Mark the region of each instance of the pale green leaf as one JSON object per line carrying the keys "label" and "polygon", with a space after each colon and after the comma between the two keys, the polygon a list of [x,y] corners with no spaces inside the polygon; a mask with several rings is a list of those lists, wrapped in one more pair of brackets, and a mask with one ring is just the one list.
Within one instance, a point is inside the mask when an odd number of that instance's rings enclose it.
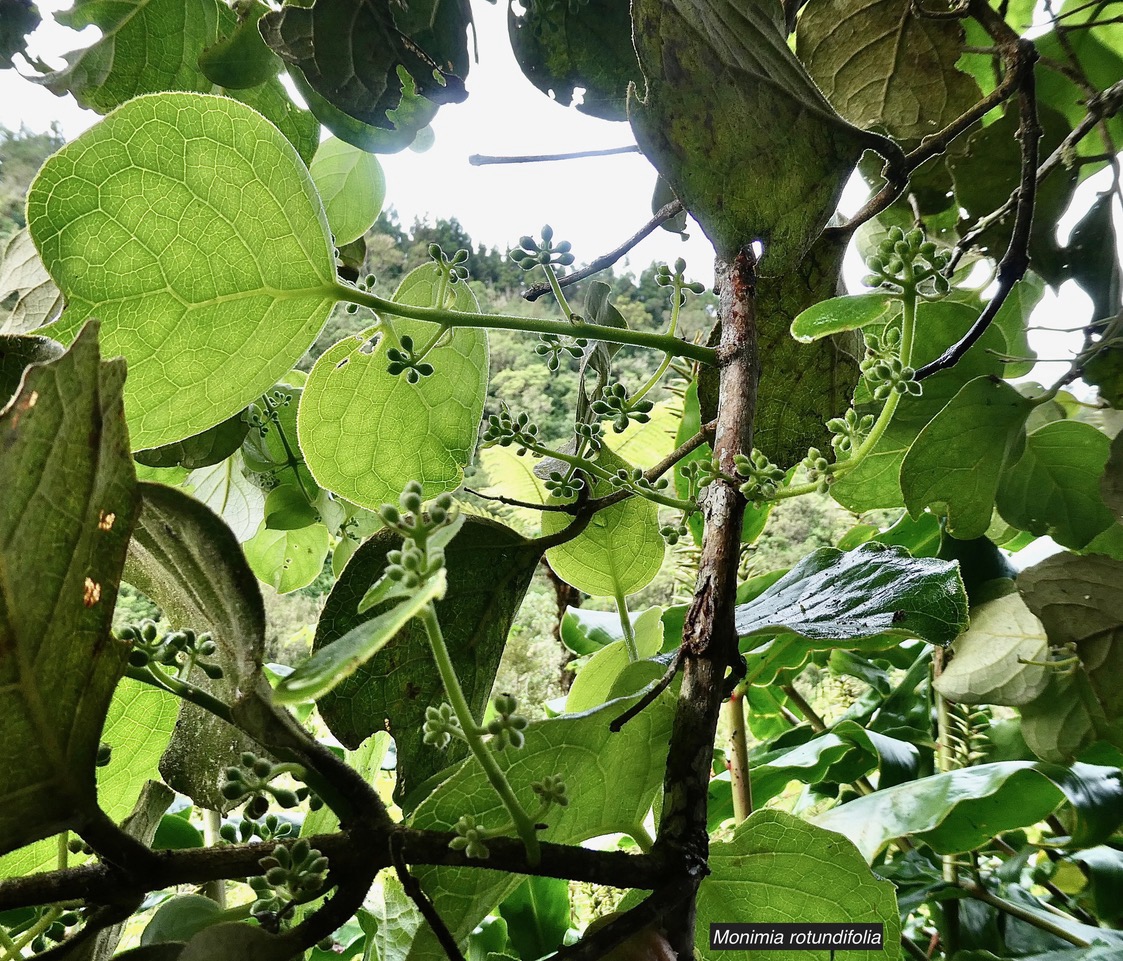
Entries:
{"label": "pale green leaf", "polygon": [[1109,835],[1123,818],[1123,777],[1119,769],[1078,763],[1069,768],[1039,762],[1004,761],[946,772],[887,788],[836,807],[813,819],[815,824],[847,836],[870,861],[894,838],[913,835],[941,854],[965,852],[982,845],[1000,833],[1036,824],[1067,801],[1073,808],[1073,842],[1085,846]]}
{"label": "pale green leaf", "polygon": [[966,540],[982,536],[990,526],[997,491],[1004,466],[1018,458],[1025,444],[1025,422],[1035,406],[1013,387],[997,378],[979,377],[967,384],[929,423],[919,434],[902,462],[900,480],[906,506],[914,517],[929,507],[935,512],[947,512],[947,531],[957,538]]}
{"label": "pale green leaf", "polygon": [[996,500],[999,513],[1011,525],[1036,535],[1048,535],[1060,544],[1073,549],[1083,548],[1115,521],[1101,497],[1100,481],[1109,457],[1110,441],[1104,433],[1091,425],[1068,420],[1059,420],[1042,426],[1028,435],[1023,455],[1001,478]]}
{"label": "pale green leaf", "polygon": [[964,32],[959,20],[924,16],[906,0],[844,0],[840,3],[810,2],[800,18],[797,31],[797,51],[811,75],[833,105],[847,119],[858,126],[883,128],[896,138],[915,140],[936,132],[971,107],[982,96],[976,81],[955,67],[963,48]]}
{"label": "pale green leaf", "polygon": [[[457,488],[474,449],[487,388],[488,352],[486,332],[477,328],[453,328],[426,357],[436,372],[411,385],[405,376],[387,372],[387,351],[403,335],[411,336],[418,351],[441,329],[433,323],[394,318],[391,334],[376,327],[336,344],[321,356],[310,373],[301,400],[298,421],[300,447],[317,483],[356,504],[376,510],[384,502],[394,502],[408,481],[420,481],[425,499]],[[443,289],[446,306],[463,311],[477,310],[476,300],[466,284],[443,288],[438,266],[431,264],[414,269],[401,283],[394,300],[414,306],[436,306]]]}
{"label": "pale green leaf", "polygon": [[223,519],[233,532],[239,542],[249,541],[256,533],[264,520],[264,504],[265,496],[262,490],[247,478],[243,457],[237,452],[230,457],[210,467],[195,470],[188,476],[186,483],[192,490],[195,497]]}
{"label": "pale green leaf", "polygon": [[321,573],[330,544],[330,533],[321,523],[294,530],[274,530],[263,528],[243,546],[248,563],[255,574],[280,594],[290,593],[308,585]]}
{"label": "pale green leaf", "polygon": [[[530,724],[522,750],[497,753],[496,759],[525,805],[535,804],[529,785],[552,773],[562,775],[568,788],[570,805],[552,809],[546,818],[547,828],[537,834],[542,841],[570,844],[613,832],[627,832],[642,823],[662,782],[674,702],[662,697],[614,734],[608,724],[630,705],[628,699],[614,701],[600,709],[578,716],[567,716]],[[523,877],[471,868],[418,867],[414,871],[455,937],[462,943],[489,910],[517,888]],[[463,814],[472,814],[479,823],[497,825],[508,822],[509,816],[479,765],[471,757],[452,773],[414,812],[410,826],[449,831]],[[411,961],[433,958],[440,949],[428,926],[421,926],[406,957]]]}
{"label": "pale green leaf", "polygon": [[[596,707],[611,699],[614,683],[630,662],[624,640],[619,640],[608,644],[595,653],[578,673],[569,691],[566,702],[566,713],[578,713]],[[637,651],[640,658],[650,658],[659,653],[663,640],[662,610],[658,608],[650,608],[634,619],[633,626]]]}
{"label": "pale green leaf", "polygon": [[[1048,640],[1043,626],[1016,592],[976,606],[972,609],[970,628],[954,642],[951,660],[933,683],[937,690],[948,699],[958,703],[1016,705],[1028,703],[1038,697],[1049,683],[1050,672],[1040,664],[1048,658]],[[1039,662],[1028,665],[1027,660]]]}
{"label": "pale green leaf", "polygon": [[144,96],[128,103],[49,158],[34,181],[28,196],[28,220],[33,240],[68,302],[62,317],[48,328],[56,338],[70,339],[88,316],[101,318],[104,350],[124,355],[130,366],[125,402],[134,446],[155,447],[199,433],[245,407],[293,365],[317,335],[337,295],[333,255],[323,211],[307,172],[291,144],[261,114],[227,98],[178,93]]}
{"label": "pale green leaf", "polygon": [[857,329],[873,324],[884,324],[900,311],[898,300],[883,293],[870,293],[828,299],[820,302],[800,313],[791,323],[790,333],[796,340],[807,343],[834,334]]}
{"label": "pale green leaf", "polygon": [[309,168],[309,172],[321,197],[336,246],[343,246],[361,237],[376,221],[381,210],[386,191],[385,178],[380,164],[375,156],[335,138],[331,138],[321,143]]}
{"label": "pale green leaf", "polygon": [[[976,377],[1003,373],[1003,365],[995,353],[1006,350],[1006,343],[1000,332],[991,327],[952,369],[934,374],[923,381],[923,394],[919,398],[907,394],[901,398],[888,429],[859,466],[840,475],[831,488],[831,494],[841,505],[854,512],[883,508],[899,508],[904,504],[899,481],[900,467],[906,453],[919,432],[951,400],[964,384]],[[966,332],[978,316],[978,311],[963,304],[943,301],[918,304],[915,340],[910,365],[919,367],[934,359]],[[877,413],[882,405],[874,401],[866,382],[862,381],[855,393],[855,405],[861,413]]]}
{"label": "pale green leaf", "polygon": [[113,608],[138,501],[121,400],[126,367],[118,360],[100,361],[96,324],[88,326],[62,358],[28,369],[20,391],[0,413],[0,631],[0,764],[5,774],[0,790],[0,854],[82,823],[96,810],[95,763],[101,729],[116,685],[124,671],[129,648],[109,635]]}
{"label": "pale green leaf", "polygon": [[443,596],[448,583],[443,569],[428,580],[422,587],[387,611],[364,622],[330,644],[323,646],[279,683],[274,691],[274,699],[281,704],[301,703],[315,700],[332,690],[361,667],[382,648],[429,603]]}
{"label": "pale green leaf", "polygon": [[[884,944],[870,951],[845,951],[846,957],[868,961],[893,961],[900,957],[900,923],[893,883],[879,879],[869,870],[859,851],[847,840],[781,811],[758,810],[739,826],[730,841],[712,844],[709,861],[710,874],[703,880],[698,892],[695,943],[702,956],[710,956],[710,924],[722,922],[755,923],[783,922],[816,923],[860,922],[884,924]],[[803,950],[770,950],[766,948],[752,950],[753,961],[798,961],[816,955]]]}
{"label": "pale green leaf", "polygon": [[6,302],[13,294],[16,298],[10,313],[0,326],[0,334],[16,334],[29,332],[56,318],[63,308],[63,297],[44,266],[26,228],[25,228],[16,232],[8,241],[0,261],[0,303]]}
{"label": "pale green leaf", "polygon": [[[655,577],[663,563],[665,543],[659,531],[658,510],[654,503],[640,497],[631,497],[596,513],[578,536],[548,551],[546,555],[551,567],[559,577],[586,593],[599,596],[622,597],[640,590]],[[556,511],[542,513],[542,534],[548,535],[559,532],[573,521],[570,515]],[[626,464],[609,450],[603,448],[597,461],[601,466],[613,471]],[[603,481],[592,485],[592,496],[600,496],[612,489]]]}

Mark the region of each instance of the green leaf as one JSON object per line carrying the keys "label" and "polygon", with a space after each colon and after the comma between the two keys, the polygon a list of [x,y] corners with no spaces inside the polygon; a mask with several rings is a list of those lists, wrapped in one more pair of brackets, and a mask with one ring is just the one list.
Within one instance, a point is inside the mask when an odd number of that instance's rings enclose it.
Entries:
{"label": "green leaf", "polygon": [[[572,844],[608,833],[629,831],[642,822],[661,787],[674,701],[661,697],[616,733],[609,731],[609,723],[630,705],[628,700],[618,700],[600,709],[578,716],[567,716],[530,724],[522,750],[500,752],[495,758],[526,805],[533,802],[528,785],[554,773],[563,776],[571,798],[568,807],[551,809],[539,838],[544,841]],[[519,887],[521,876],[468,868],[419,867],[413,870],[453,934],[462,943],[490,909]],[[410,824],[414,827],[449,831],[463,814],[472,814],[480,824],[496,826],[507,822],[508,814],[475,759],[469,758],[417,807]],[[405,957],[412,961],[433,957],[440,950],[429,928],[422,925]]]}
{"label": "green leaf", "polygon": [[499,914],[507,923],[510,940],[520,958],[536,959],[552,953],[559,948],[570,925],[569,883],[563,879],[540,877],[529,877],[498,905]]}
{"label": "green leaf", "polygon": [[[665,543],[659,531],[658,510],[655,503],[640,497],[631,497],[596,513],[582,532],[574,538],[546,552],[547,560],[557,576],[578,589],[592,595],[614,597],[632,594],[648,584],[660,572],[665,552]],[[561,531],[573,521],[570,515],[559,512],[543,512],[542,517],[542,533],[547,536]],[[626,464],[608,449],[602,449],[596,463],[613,472]],[[592,496],[600,496],[611,490],[606,481],[592,482]]]}
{"label": "green leaf", "polygon": [[1111,253],[1115,235],[1112,212],[1113,194],[1109,191],[1098,196],[1073,230],[1066,251],[1069,273],[1082,288],[1092,301],[1091,321],[1107,321],[1117,314],[1123,283],[1118,259]]}
{"label": "green leaf", "polygon": [[915,516],[927,508],[948,514],[947,530],[954,538],[969,539],[982,536],[989,528],[1002,472],[1007,464],[1015,461],[1025,447],[1025,422],[1035,405],[1010,385],[993,377],[979,377],[967,384],[919,433],[902,462],[900,478],[901,488],[908,511]]}
{"label": "green leaf", "polygon": [[[1028,713],[1037,729],[1026,731],[1027,741],[1036,752],[1042,747],[1050,758],[1069,757],[1098,737],[1123,746],[1123,680],[1120,676],[1120,646],[1123,642],[1123,600],[1118,586],[1123,582],[1123,562],[1100,555],[1080,556],[1063,552],[1020,573],[1017,586],[1031,611],[1043,622],[1051,646],[1073,645],[1080,661],[1069,678],[1059,678],[1038,702],[1023,709],[1023,719]],[[1068,729],[1058,730],[1062,719]]]}
{"label": "green leaf", "polygon": [[243,5],[238,9],[238,22],[232,33],[206,48],[197,58],[200,71],[218,86],[234,89],[242,89],[259,85],[273,78],[282,68],[281,60],[266,45],[258,28],[259,18],[270,9],[258,0],[253,0]]}
{"label": "green leaf", "polygon": [[83,822],[96,810],[95,765],[100,735],[114,689],[125,668],[129,648],[110,636],[110,624],[128,540],[137,511],[137,496],[121,402],[125,368],[119,360],[100,361],[96,324],[86,328],[66,355],[28,370],[19,393],[0,413],[0,489],[4,492],[0,518],[0,742],[5,745],[5,777],[0,793],[0,854]]}
{"label": "green leaf", "polygon": [[871,860],[894,838],[913,835],[941,854],[963,853],[984,844],[997,834],[1035,824],[1067,801],[1072,807],[1074,819],[1072,843],[1086,847],[1109,835],[1123,818],[1123,779],[1119,769],[1078,763],[1069,768],[1039,762],[1005,761],[946,772],[890,787],[834,808],[814,819],[817,825],[842,834],[855,843],[867,860]]}
{"label": "green leaf", "polygon": [[48,338],[32,335],[10,335],[0,334],[0,409],[17,393],[25,369],[30,365],[48,362],[62,356],[63,348],[58,343]]}
{"label": "green leaf", "polygon": [[[695,948],[706,957],[710,952],[710,924],[735,920],[740,923],[798,922],[803,923],[871,922],[884,924],[884,944],[873,951],[845,951],[847,957],[872,961],[893,961],[900,957],[900,924],[893,884],[876,878],[863,861],[859,851],[848,841],[781,811],[757,810],[738,828],[729,842],[713,843],[710,852],[708,874],[698,891]],[[806,951],[753,949],[753,961],[794,961],[811,956]]]}
{"label": "green leaf", "polygon": [[333,642],[321,648],[278,684],[274,691],[274,700],[283,704],[313,701],[336,688],[343,680],[352,675],[395,637],[429,602],[444,596],[447,582],[443,572],[439,572],[405,600],[398,603],[389,610],[366,621]]}
{"label": "green leaf", "polygon": [[63,308],[62,296],[43,264],[28,231],[26,227],[18,231],[7,241],[0,264],[0,304],[14,294],[16,299],[7,318],[0,326],[0,333],[16,334],[29,332],[56,318]]}
{"label": "green leaf", "polygon": [[885,324],[896,314],[900,312],[899,302],[885,293],[869,293],[832,298],[818,303],[800,313],[792,322],[790,330],[792,337],[801,342],[808,343],[829,335],[858,329],[873,324]]}
{"label": "green leaf", "polygon": [[336,246],[342,246],[362,237],[377,219],[382,207],[386,191],[384,174],[376,157],[338,139],[331,138],[321,143],[309,168],[309,172],[321,197]]}
{"label": "green leaf", "polygon": [[796,50],[810,74],[836,109],[850,122],[864,128],[882,128],[898,139],[918,140],[941,129],[976,103],[982,94],[973,78],[955,68],[964,43],[964,32],[959,20],[926,17],[906,0],[846,0],[841,4],[820,1],[809,4],[798,21]]}
{"label": "green leaf", "polygon": [[[97,803],[113,821],[121,822],[136,805],[145,785],[158,777],[157,766],[171,736],[180,708],[179,700],[155,688],[124,677],[114,692],[99,740],[113,747],[110,764],[97,769]],[[58,868],[58,842],[53,838],[29,845],[0,858],[0,877],[17,877]]]}
{"label": "green leaf", "polygon": [[[615,683],[630,662],[627,650],[623,640],[617,640],[597,651],[579,671],[571,687],[566,700],[566,713],[576,714],[597,707],[611,699]],[[663,640],[663,627],[660,608],[650,608],[634,619],[633,626],[636,648],[641,659],[648,659],[660,652]],[[660,666],[659,675],[663,672]]]}
{"label": "green leaf", "polygon": [[967,600],[956,565],[930,558],[913,558],[903,549],[870,542],[847,553],[831,548],[817,549],[754,600],[736,607],[736,629],[740,637],[781,632],[795,633],[813,642],[851,642],[886,634],[904,637],[919,637],[932,643],[947,645],[967,627]]}
{"label": "green leaf", "polygon": [[512,50],[525,76],[540,90],[565,106],[570,106],[578,87],[584,92],[578,110],[600,119],[622,121],[627,119],[626,103],[628,84],[640,80],[641,74],[632,43],[632,26],[628,5],[610,0],[590,0],[586,3],[572,6],[566,3],[529,5],[519,13],[513,4],[508,11],[508,28]]}
{"label": "green leaf", "polygon": [[1104,503],[1114,514],[1117,521],[1123,522],[1123,434],[1117,434],[1110,447],[1109,457],[1100,482],[1100,489]]}
{"label": "green leaf", "polygon": [[[1050,672],[1040,664],[1048,658],[1049,649],[1044,627],[1016,592],[979,605],[972,609],[970,628],[954,642],[951,661],[934,682],[935,688],[945,697],[954,702],[972,704],[1022,705],[1034,700],[1044,691],[1050,680]],[[1027,665],[1026,660],[1039,662]]]}
{"label": "green leaf", "polygon": [[1046,424],[1028,435],[1023,455],[1001,478],[996,500],[999,513],[1011,525],[1034,534],[1051,536],[1059,544],[1074,549],[1082,548],[1114,523],[1114,517],[1104,504],[1100,491],[1100,480],[1109,457],[1110,440],[1100,430],[1088,424],[1063,420]]}
{"label": "green leaf", "polygon": [[261,488],[248,479],[242,454],[236,452],[231,457],[210,467],[196,470],[189,475],[186,483],[192,488],[195,498],[207,506],[229,526],[239,542],[245,542],[252,538],[260,527],[264,518],[264,504],[265,496]]}
{"label": "green leaf", "polygon": [[[513,531],[491,520],[467,516],[461,529],[445,549],[448,590],[436,608],[452,661],[474,716],[483,716],[513,620],[541,555],[538,549]],[[414,621],[349,679],[321,700],[318,709],[332,733],[345,745],[354,749],[373,733],[387,729],[395,737],[398,762],[396,796],[403,805],[417,788],[439,771],[467,755],[467,747],[455,741],[442,753],[423,742],[422,729],[426,708],[447,699],[435,666],[424,625]],[[387,551],[400,547],[400,538],[388,531],[379,531],[359,548],[332,589],[317,625],[313,651],[329,650],[384,610],[385,604],[359,615],[357,607],[370,585],[380,578],[385,569]]]}
{"label": "green leaf", "polygon": [[[231,531],[205,506],[176,489],[154,484],[142,484],[143,508],[129,551],[126,575],[129,581],[161,607],[173,627],[211,632],[218,649],[213,659],[223,668],[223,678],[210,679],[197,667],[189,680],[229,704],[241,693],[266,684],[260,671],[265,629],[265,616],[260,590]],[[217,789],[230,756],[246,750],[259,750],[254,742],[199,707],[184,702],[172,742],[160,765],[166,783],[204,807],[225,812],[231,805]]]}
{"label": "green leaf", "polygon": [[197,932],[224,920],[224,909],[211,898],[189,893],[175,896],[161,904],[141,934],[140,942],[142,946],[165,942],[186,942]]}
{"label": "green leaf", "polygon": [[[964,385],[976,377],[1002,374],[1003,365],[994,352],[1004,352],[1006,345],[1000,332],[992,326],[952,369],[937,373],[923,381],[923,394],[919,397],[905,395],[900,400],[889,428],[859,466],[839,476],[830,489],[832,497],[849,510],[859,512],[880,508],[900,508],[904,503],[900,485],[900,469],[906,453],[921,430],[939,413]],[[916,333],[911,363],[916,368],[934,359],[961,337],[978,317],[978,311],[965,305],[944,301],[918,304]],[[855,405],[859,412],[874,414],[880,410],[882,404],[874,402],[866,382],[862,381],[855,393]]]}
{"label": "green leaf", "polygon": [[[206,50],[236,33],[237,18],[230,6],[217,0],[139,0],[127,3],[106,3],[99,0],[78,0],[72,9],[56,16],[57,22],[76,29],[95,25],[102,35],[88,47],[66,54],[67,67],[35,79],[58,95],[73,94],[80,105],[104,114],[141,95],[171,91],[219,93],[224,92],[200,69],[199,60]],[[282,131],[306,160],[311,158],[318,140],[317,125],[309,113],[294,106],[276,78],[265,83],[233,91],[233,96],[258,110]]]}
{"label": "green leaf", "polygon": [[183,467],[188,470],[196,470],[220,464],[240,448],[248,432],[248,425],[244,417],[244,412],[239,412],[211,428],[198,434],[162,447],[134,452],[137,462],[148,467],[159,468]]}
{"label": "green leaf", "polygon": [[[420,350],[440,329],[433,323],[394,318],[391,335],[374,328],[334,345],[317,360],[304,387],[298,418],[300,448],[317,483],[356,504],[373,509],[396,500],[407,481],[420,481],[425,499],[457,489],[474,450],[487,389],[488,359],[487,334],[479,328],[455,328],[426,356],[436,372],[411,385],[405,376],[388,373],[387,350],[408,334]],[[440,269],[429,263],[407,274],[395,294],[394,301],[415,306],[436,306],[441,290]],[[447,292],[453,309],[469,312],[478,308],[468,284],[458,283]]]}
{"label": "green leaf", "polygon": [[[399,103],[401,84],[397,68],[404,67],[416,85],[418,93],[437,104],[462,102],[467,96],[462,79],[446,66],[453,57],[432,55],[421,31],[411,38],[409,25],[395,23],[403,16],[375,0],[319,0],[307,7],[292,5],[265,15],[259,25],[266,42],[283,61],[301,71],[309,85],[335,108],[370,126],[390,127],[386,114]],[[435,27],[443,33],[459,37],[454,41],[466,53],[467,8],[459,4],[418,3],[437,23]],[[467,57],[452,47],[462,71],[466,73]]]}
{"label": "green leaf", "polygon": [[294,364],[318,333],[336,297],[334,260],[323,212],[305,168],[289,142],[255,111],[225,98],[176,93],[142,97],[128,103],[49,158],[34,181],[28,196],[28,224],[46,265],[67,297],[67,309],[49,329],[55,337],[70,339],[88,316],[101,318],[105,350],[126,356],[130,372],[125,402],[135,447],[154,447],[197,434],[241,410]]}
{"label": "green leaf", "polygon": [[26,47],[26,36],[36,29],[41,22],[41,17],[32,0],[0,0],[0,65],[0,69],[12,69],[15,65],[12,58],[15,54],[24,52]]}
{"label": "green leaf", "polygon": [[[632,9],[634,43],[646,81],[644,97],[629,96],[629,118],[641,149],[701,225],[722,258],[730,260],[742,246],[760,238],[764,243],[764,275],[780,275],[800,261],[833,213],[844,183],[868,139],[836,114],[786,43],[782,9],[778,4],[691,0],[637,0]],[[704,123],[698,120],[698,104],[706,104]]]}
{"label": "green leaf", "polygon": [[560,640],[573,653],[579,655],[592,654],[623,638],[623,631],[618,614],[611,611],[601,611],[570,607],[566,609],[560,624]]}
{"label": "green leaf", "polygon": [[330,544],[330,536],[326,527],[320,523],[298,529],[280,530],[262,529],[244,545],[245,557],[256,576],[283,595],[310,585],[321,573]]}

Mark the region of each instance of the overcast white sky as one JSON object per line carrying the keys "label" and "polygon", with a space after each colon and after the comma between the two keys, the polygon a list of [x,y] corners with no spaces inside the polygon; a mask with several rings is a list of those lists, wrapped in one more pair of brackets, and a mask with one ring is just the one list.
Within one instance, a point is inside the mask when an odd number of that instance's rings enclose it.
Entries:
{"label": "overcast white sky", "polygon": [[[456,216],[476,241],[506,247],[549,221],[559,239],[569,239],[579,260],[590,260],[621,242],[648,220],[655,172],[640,154],[544,164],[471,167],[466,160],[470,154],[538,154],[621,146],[634,143],[628,124],[601,121],[554,103],[525,80],[517,66],[507,40],[506,3],[473,3],[479,42],[479,63],[473,64],[467,80],[470,95],[466,103],[442,107],[433,125],[436,136],[434,147],[423,155],[409,151],[380,157],[387,175],[387,204],[394,206],[407,227],[415,216]],[[0,124],[16,130],[21,123],[40,132],[57,119],[70,139],[99,119],[94,113],[79,109],[71,97],[59,98],[45,89],[20,80],[12,71],[0,71]],[[656,259],[687,258],[691,273],[704,282],[712,279],[712,248],[696,227],[688,244],[662,230],[636,249],[631,259],[637,270]],[[85,46],[99,35],[94,27],[79,33],[54,25],[41,27],[32,38],[30,52],[61,66],[60,54]],[[70,6],[69,0],[39,0],[45,22],[49,14]]]}

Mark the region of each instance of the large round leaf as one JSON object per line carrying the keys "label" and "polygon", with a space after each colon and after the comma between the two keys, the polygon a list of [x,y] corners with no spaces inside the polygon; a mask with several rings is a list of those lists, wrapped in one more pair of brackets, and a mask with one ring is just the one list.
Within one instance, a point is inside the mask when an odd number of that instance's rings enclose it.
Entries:
{"label": "large round leaf", "polygon": [[125,399],[133,447],[155,447],[199,433],[240,410],[287,372],[316,336],[336,298],[334,260],[322,207],[303,163],[288,140],[257,112],[228,98],[181,93],[143,96],[126,104],[46,161],[28,196],[28,223],[44,262],[66,297],[67,309],[50,329],[54,337],[69,341],[88,317],[101,318],[104,353],[125,355],[130,367]]}
{"label": "large round leaf", "polygon": [[[395,502],[407,481],[421,481],[425,499],[457,488],[474,448],[487,389],[488,351],[486,332],[473,328],[454,329],[425,357],[435,372],[411,385],[406,376],[389,374],[387,350],[395,345],[395,338],[379,334],[379,327],[340,342],[323,354],[310,373],[301,400],[298,418],[299,441],[306,463],[317,483],[358,505],[374,509],[386,502]],[[440,287],[438,266],[431,264],[414,269],[402,282],[394,298],[398,303],[428,307],[437,305]],[[411,336],[418,351],[440,330],[434,323],[394,318],[393,330],[396,337]],[[462,282],[450,288],[453,310],[478,310],[472,291]]]}

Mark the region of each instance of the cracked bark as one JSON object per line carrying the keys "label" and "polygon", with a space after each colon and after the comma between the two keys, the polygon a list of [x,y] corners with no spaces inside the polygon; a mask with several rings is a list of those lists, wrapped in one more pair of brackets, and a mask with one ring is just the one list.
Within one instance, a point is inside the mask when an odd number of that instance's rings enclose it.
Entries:
{"label": "cracked bark", "polygon": [[[695,595],[684,621],[682,679],[664,781],[664,803],[655,854],[680,867],[695,889],[708,872],[707,804],[713,749],[727,671],[738,659],[734,612],[740,537],[745,501],[735,485],[719,479],[707,488],[703,509],[705,528]],[[734,476],[734,455],[750,453],[759,371],[755,313],[756,259],[748,246],[728,262],[719,259],[715,268],[721,323],[719,400],[713,449],[723,471]],[[682,961],[692,961],[694,952],[695,898],[693,894],[667,928],[668,939]]]}

